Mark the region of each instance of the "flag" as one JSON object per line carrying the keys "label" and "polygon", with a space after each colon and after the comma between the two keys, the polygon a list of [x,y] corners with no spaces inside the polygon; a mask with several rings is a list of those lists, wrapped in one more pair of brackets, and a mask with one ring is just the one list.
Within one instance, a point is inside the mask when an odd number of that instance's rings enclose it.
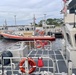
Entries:
{"label": "flag", "polygon": [[67,1],[67,0],[63,0],[65,4]]}
{"label": "flag", "polygon": [[67,6],[64,6],[64,7],[61,11],[62,14],[65,14],[67,11]]}

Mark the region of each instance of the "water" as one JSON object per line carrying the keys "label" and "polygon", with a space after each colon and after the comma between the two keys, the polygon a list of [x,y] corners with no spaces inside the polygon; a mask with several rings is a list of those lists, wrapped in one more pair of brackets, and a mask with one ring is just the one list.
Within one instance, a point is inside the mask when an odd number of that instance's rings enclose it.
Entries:
{"label": "water", "polygon": [[[17,41],[8,40],[2,39],[0,39],[0,51],[8,50],[7,49],[7,48],[14,45]],[[63,44],[60,44],[62,39],[55,39],[57,40],[52,43],[53,46],[52,46],[54,50],[57,49],[61,49],[62,45]]]}
{"label": "water", "polygon": [[0,51],[4,51],[5,50],[9,47],[13,45],[13,44],[17,42],[17,41],[8,40],[2,39],[0,39]]}

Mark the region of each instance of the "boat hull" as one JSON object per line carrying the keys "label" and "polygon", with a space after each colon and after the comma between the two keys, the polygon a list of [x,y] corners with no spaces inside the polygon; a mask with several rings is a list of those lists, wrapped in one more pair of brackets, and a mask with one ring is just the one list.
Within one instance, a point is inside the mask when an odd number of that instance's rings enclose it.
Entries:
{"label": "boat hull", "polygon": [[47,36],[22,36],[14,35],[3,33],[0,34],[5,38],[3,39],[5,39],[18,40],[26,41],[31,40],[29,41],[36,40],[46,40],[55,41],[55,37]]}

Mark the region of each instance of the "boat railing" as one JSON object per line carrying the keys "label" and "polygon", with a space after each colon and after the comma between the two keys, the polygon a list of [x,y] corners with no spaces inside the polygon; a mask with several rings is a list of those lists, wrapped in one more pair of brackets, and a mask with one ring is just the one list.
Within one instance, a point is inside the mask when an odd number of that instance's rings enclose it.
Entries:
{"label": "boat railing", "polygon": [[[28,46],[28,50],[30,50],[34,49],[35,50],[42,49],[42,46],[41,48],[37,48],[35,42],[37,41],[35,40],[33,41],[25,41],[26,45]],[[48,40],[45,40],[49,43],[43,47],[45,48],[43,49],[47,49],[47,46],[51,51],[53,43],[54,42],[52,42]],[[42,41],[42,40],[41,39],[41,41]],[[43,41],[44,41],[44,40],[43,39]]]}
{"label": "boat railing", "polygon": [[[2,64],[0,65],[0,75],[1,75],[1,73],[4,73],[4,75],[7,75],[8,72],[12,73],[10,75],[18,75],[14,73],[22,74],[22,72],[20,72],[18,64],[19,65],[19,62],[13,62],[13,60],[18,60],[19,58],[20,60],[24,58],[27,58],[27,57],[3,57],[3,59],[2,59],[2,63],[4,63],[4,60],[10,59],[10,64],[9,65],[4,65],[4,64]],[[55,75],[55,63],[54,60],[51,58],[50,57],[42,57],[44,60],[46,60],[48,63],[47,66],[44,65],[43,68],[44,68],[44,72],[45,72],[45,68],[47,68],[47,73],[50,73],[52,74]],[[39,69],[38,71],[33,72],[32,74],[37,74],[38,75],[38,73],[42,75],[43,71],[40,71],[40,68],[38,66],[36,66],[37,69]],[[32,57],[32,59],[34,59],[37,62],[38,57]],[[53,65],[52,66],[49,66],[51,60]],[[52,68],[53,72],[50,72],[49,69],[51,69]],[[1,59],[1,58],[0,59]],[[48,59],[48,60],[47,59]],[[18,67],[18,68],[17,67]],[[9,75],[9,74],[8,75]]]}
{"label": "boat railing", "polygon": [[[2,62],[3,64],[5,59],[10,59],[10,64],[9,65],[5,65],[1,64],[0,67],[0,75],[25,75],[25,73],[22,73],[19,68],[19,62],[21,61],[18,62],[13,62],[14,58],[16,61],[16,59],[20,59],[21,60],[21,59],[26,58],[28,57],[3,57],[3,62]],[[48,62],[47,66],[44,65],[44,67],[43,65],[44,71],[40,71],[40,70],[41,69],[37,66],[36,65],[36,69],[39,69],[39,70],[36,71],[29,75],[69,75],[68,74],[64,72],[60,73],[56,73],[55,71],[56,69],[54,68],[56,68],[55,64],[55,60],[51,59],[53,58],[47,57],[42,57],[43,59],[48,61]],[[38,57],[32,57],[33,60],[37,61]],[[50,62],[49,61],[52,61],[52,63],[54,65],[50,66],[49,67]],[[51,68],[53,71],[52,72],[48,69]],[[45,68],[47,68],[47,72],[45,69]],[[30,74],[26,74],[28,75]],[[1,59],[1,58],[0,57],[0,59]],[[27,65],[28,65],[28,64],[27,63]],[[25,67],[25,66],[24,65],[24,67]]]}

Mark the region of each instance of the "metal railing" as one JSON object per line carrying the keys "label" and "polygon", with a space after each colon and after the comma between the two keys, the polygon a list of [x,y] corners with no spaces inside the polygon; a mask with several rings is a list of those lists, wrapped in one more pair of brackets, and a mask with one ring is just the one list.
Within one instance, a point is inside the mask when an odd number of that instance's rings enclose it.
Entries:
{"label": "metal railing", "polygon": [[[24,58],[28,58],[26,57],[10,57],[12,58],[8,57],[4,57],[3,59],[10,59],[10,64],[8,65],[2,65],[1,63],[0,68],[0,75],[26,75],[20,71],[19,66],[19,62],[21,61],[17,62],[13,62],[14,58],[16,61],[16,59],[20,59],[20,60]],[[41,69],[37,66],[36,65],[36,69],[40,69],[36,71],[29,75],[38,75],[38,74],[45,75],[68,75],[68,74],[64,72],[60,73],[55,73],[55,69],[56,71],[55,67],[56,69],[55,62],[52,58],[48,57],[43,57],[43,60],[47,60],[48,63],[46,67],[45,65],[43,66],[44,70],[42,71],[39,70]],[[36,62],[38,59],[38,57],[32,57],[32,60],[33,58]],[[53,65],[51,66],[49,65],[49,61],[53,61],[52,62]],[[48,70],[51,69],[50,68],[54,70],[52,71]],[[47,68],[47,71],[44,69]],[[2,64],[4,62],[3,60]],[[26,74],[28,75],[30,74]]]}
{"label": "metal railing", "polygon": [[[1,74],[6,75],[15,75],[18,74],[16,75],[21,74],[22,75],[24,73],[20,72],[19,68],[18,64],[19,66],[19,62],[13,62],[13,60],[20,59],[20,60],[24,58],[28,58],[26,57],[3,57],[3,61],[2,62],[3,64],[5,59],[10,59],[10,64],[8,65],[2,65],[1,63],[0,67],[1,71],[0,69],[0,75],[3,75]],[[47,72],[49,73],[53,73],[53,75],[55,75],[55,64],[53,59],[49,57],[43,57],[44,60],[47,60],[48,63],[46,67],[44,64],[43,68],[45,68],[43,69],[47,68]],[[39,74],[37,73],[41,74],[44,72],[40,71],[42,72],[38,71],[36,71],[31,74]],[[33,58],[36,62],[38,59],[38,57],[32,57],[32,60]],[[49,60],[50,62],[51,60],[53,65],[51,66],[49,66]],[[53,72],[49,71],[50,68],[53,69]],[[37,65],[36,68],[40,70],[40,69]],[[44,71],[45,71],[46,70],[44,70]],[[8,74],[9,73],[11,74]]]}

